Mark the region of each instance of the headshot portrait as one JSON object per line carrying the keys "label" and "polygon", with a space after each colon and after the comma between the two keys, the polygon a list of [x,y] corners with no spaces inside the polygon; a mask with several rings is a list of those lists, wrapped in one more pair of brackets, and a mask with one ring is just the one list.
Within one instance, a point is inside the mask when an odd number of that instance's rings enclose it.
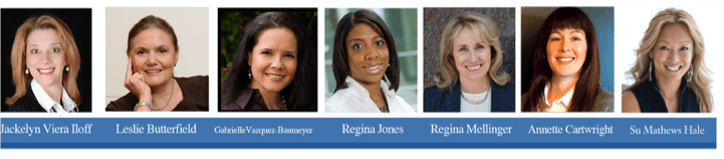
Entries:
{"label": "headshot portrait", "polygon": [[176,111],[208,111],[209,98],[208,79],[208,8],[106,8],[106,111],[148,111],[153,112]]}
{"label": "headshot portrait", "polygon": [[317,8],[283,9],[244,9],[222,8],[219,12],[219,73],[220,77],[219,100],[219,111],[317,111],[317,55],[316,51],[317,41]]}
{"label": "headshot portrait", "polygon": [[2,112],[70,113],[81,112],[92,112],[91,101],[91,57],[92,53],[91,28],[91,9],[2,9],[2,88]]}
{"label": "headshot portrait", "polygon": [[712,83],[711,71],[708,66],[717,62],[707,62],[711,57],[708,53],[717,52],[705,47],[711,40],[704,39],[711,36],[714,17],[706,14],[712,12],[705,9],[691,8],[637,8],[637,10],[630,9],[625,11],[635,16],[626,18],[627,25],[630,33],[628,44],[623,46],[625,50],[622,54],[627,58],[621,62],[626,64],[626,70],[623,83],[622,104],[622,112],[627,113],[653,112],[666,113],[684,112],[697,113],[711,113],[713,108]]}
{"label": "headshot portrait", "polygon": [[326,99],[325,106],[325,112],[330,113],[415,113],[417,109],[417,101],[416,97],[417,87],[417,71],[416,67],[417,49],[417,9],[372,8],[368,9],[331,8],[325,10],[325,95]]}
{"label": "headshot portrait", "polygon": [[591,7],[587,8],[567,7],[555,8],[541,7],[521,7],[522,18],[521,67],[522,100],[521,111],[526,112],[613,112],[614,99],[613,90],[613,7]]}
{"label": "headshot portrait", "polygon": [[482,112],[515,112],[515,56],[515,8],[424,8],[424,48],[425,54],[424,77],[425,87],[423,101],[424,112],[461,112],[465,113]]}

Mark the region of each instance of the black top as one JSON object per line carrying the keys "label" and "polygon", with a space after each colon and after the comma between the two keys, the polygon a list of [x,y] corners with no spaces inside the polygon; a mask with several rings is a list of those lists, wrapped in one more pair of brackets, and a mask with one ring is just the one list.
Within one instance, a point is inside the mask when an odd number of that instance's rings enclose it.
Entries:
{"label": "black top", "polygon": [[[429,87],[424,90],[424,112],[460,112],[460,100],[461,96],[460,87],[460,82],[458,81],[452,89],[448,91],[438,91],[438,86]],[[492,84],[491,92],[492,94],[491,108],[491,112],[515,112],[515,88],[514,84],[509,83],[503,86],[499,86],[495,84]]]}
{"label": "black top", "polygon": [[[208,76],[192,76],[194,77],[173,78],[177,81],[182,93],[183,98],[181,102],[172,110],[175,111],[208,111]],[[108,104],[105,111],[133,111],[133,110],[138,102],[138,98],[133,94],[129,92],[129,93],[122,97]]]}
{"label": "black top", "polygon": [[228,105],[221,107],[220,111],[267,111],[269,110],[265,103],[263,98],[260,93],[258,89],[246,88],[241,92],[241,93],[240,97]]}
{"label": "black top", "polygon": [[10,106],[7,112],[47,112],[39,103],[34,95],[32,89],[27,89],[27,91],[24,96],[19,99],[14,103]]}
{"label": "black top", "polygon": [[[655,75],[652,74],[652,80],[647,80],[634,87],[630,89],[632,93],[636,96],[641,112],[669,112],[667,107],[656,80]],[[686,79],[682,78],[679,88],[680,92],[679,101],[679,108],[678,112],[700,112],[699,105],[696,94],[694,92],[687,84]]]}

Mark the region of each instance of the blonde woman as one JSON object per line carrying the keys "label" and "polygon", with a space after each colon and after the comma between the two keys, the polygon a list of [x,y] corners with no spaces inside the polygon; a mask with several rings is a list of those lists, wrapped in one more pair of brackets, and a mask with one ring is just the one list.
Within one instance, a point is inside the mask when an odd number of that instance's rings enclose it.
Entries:
{"label": "blonde woman", "polygon": [[13,72],[13,80],[15,85],[16,91],[14,95],[5,101],[10,106],[8,111],[13,112],[38,112],[63,113],[80,111],[78,106],[81,101],[81,95],[76,82],[81,63],[79,51],[70,29],[66,23],[56,16],[49,14],[36,15],[29,18],[21,25],[17,31],[13,45],[10,60]]}
{"label": "blonde woman", "polygon": [[622,112],[712,112],[712,102],[710,90],[710,79],[706,76],[708,70],[704,63],[704,44],[702,35],[692,16],[685,11],[671,8],[662,11],[655,15],[651,21],[637,53],[638,58],[634,66],[628,73],[634,77],[635,83],[624,91],[622,95]]}
{"label": "blonde woman", "polygon": [[440,67],[441,73],[436,76],[437,85],[425,89],[424,102],[424,112],[515,112],[515,86],[509,83],[509,74],[498,70],[503,63],[503,53],[496,24],[490,19],[479,13],[464,13],[451,20],[444,29],[440,44]]}

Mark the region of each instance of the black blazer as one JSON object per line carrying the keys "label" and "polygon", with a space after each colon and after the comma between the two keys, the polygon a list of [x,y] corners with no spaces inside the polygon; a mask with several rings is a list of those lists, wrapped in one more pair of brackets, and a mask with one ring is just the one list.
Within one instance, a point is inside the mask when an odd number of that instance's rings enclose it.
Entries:
{"label": "black blazer", "polygon": [[34,95],[32,89],[27,89],[25,96],[24,96],[19,99],[8,108],[7,112],[47,112],[39,103]]}
{"label": "black blazer", "polygon": [[[461,96],[460,89],[460,82],[458,81],[451,90],[439,92],[437,86],[428,87],[424,91],[424,112],[460,112],[460,100]],[[491,112],[515,112],[515,88],[514,84],[508,83],[504,86],[499,86],[493,83],[491,91],[492,95],[491,108]]]}

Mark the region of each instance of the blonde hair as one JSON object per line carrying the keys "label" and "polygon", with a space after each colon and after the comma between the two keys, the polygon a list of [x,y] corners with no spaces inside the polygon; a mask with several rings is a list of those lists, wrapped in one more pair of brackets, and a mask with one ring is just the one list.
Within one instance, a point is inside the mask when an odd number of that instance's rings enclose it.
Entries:
{"label": "blonde hair", "polygon": [[638,50],[636,50],[637,56],[638,58],[633,68],[630,69],[627,73],[634,77],[636,82],[625,90],[629,90],[645,81],[649,80],[650,73],[649,70],[652,62],[649,57],[660,34],[663,27],[668,24],[681,24],[687,27],[693,41],[693,56],[691,66],[693,69],[693,73],[692,78],[687,73],[686,77],[692,80],[686,85],[693,90],[697,97],[701,113],[702,112],[711,112],[712,102],[710,90],[710,80],[706,75],[710,72],[703,61],[705,53],[703,37],[693,17],[685,11],[672,8],[670,8],[657,13],[651,21]]}
{"label": "blonde hair", "polygon": [[451,20],[444,29],[440,43],[440,73],[436,75],[435,80],[437,83],[438,90],[449,90],[458,80],[459,73],[455,66],[454,58],[452,54],[453,50],[453,42],[460,32],[466,28],[470,29],[483,40],[483,43],[487,43],[493,48],[491,51],[491,64],[487,74],[496,85],[504,86],[509,81],[509,75],[505,72],[499,72],[498,70],[503,62],[503,52],[501,47],[500,38],[497,27],[494,21],[479,13],[473,13],[469,12],[460,15]]}
{"label": "blonde hair", "polygon": [[26,39],[32,31],[47,29],[55,30],[58,36],[58,39],[65,55],[65,61],[69,70],[63,72],[62,84],[71,99],[77,104],[81,103],[81,96],[76,81],[80,66],[80,57],[78,49],[72,33],[68,25],[59,18],[50,14],[40,14],[42,15],[33,16],[27,19],[17,30],[11,53],[11,61],[13,80],[15,87],[15,94],[11,97],[7,98],[6,104],[11,105],[26,94],[32,80],[32,75],[24,73],[26,67]]}

